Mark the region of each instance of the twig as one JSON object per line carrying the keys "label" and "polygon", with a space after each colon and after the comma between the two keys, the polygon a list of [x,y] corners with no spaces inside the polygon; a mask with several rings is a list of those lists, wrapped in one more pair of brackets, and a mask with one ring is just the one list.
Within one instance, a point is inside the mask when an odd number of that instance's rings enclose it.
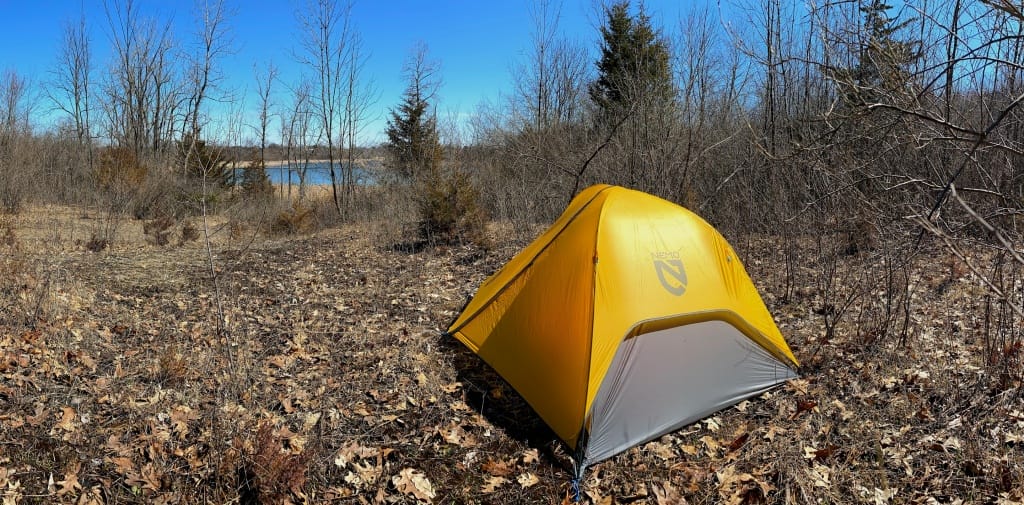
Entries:
{"label": "twig", "polygon": [[954,185],[951,189],[951,196],[961,207],[987,230],[995,235],[998,240],[1015,261],[1024,266],[1024,259],[1000,230],[988,222],[985,218],[981,216],[962,199],[957,192]]}
{"label": "twig", "polygon": [[960,251],[949,236],[928,219],[921,216],[917,216],[913,219],[918,222],[922,227],[923,231],[928,231],[941,240],[949,251],[966,264],[971,271],[1000,301],[1004,303],[1019,317],[1024,318],[1024,309],[1015,303],[997,286],[970,261],[962,251]]}
{"label": "twig", "polygon": [[575,180],[573,189],[570,198],[578,192],[580,182],[584,173],[589,165],[604,148],[610,143],[617,131],[625,121],[632,116],[636,109],[635,103],[611,129],[603,142],[596,148],[582,165],[575,175]]}

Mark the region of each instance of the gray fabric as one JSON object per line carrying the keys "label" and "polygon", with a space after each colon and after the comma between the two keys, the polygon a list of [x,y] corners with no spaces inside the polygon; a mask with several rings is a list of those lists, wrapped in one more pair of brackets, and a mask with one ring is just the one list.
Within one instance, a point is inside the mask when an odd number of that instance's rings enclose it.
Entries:
{"label": "gray fabric", "polygon": [[772,356],[730,324],[720,321],[710,321],[671,328],[640,335],[626,340],[619,347],[592,405],[590,434],[584,464],[589,465],[612,456],[634,445],[650,440],[699,420],[721,409],[763,392],[784,381],[797,376],[795,372]]}

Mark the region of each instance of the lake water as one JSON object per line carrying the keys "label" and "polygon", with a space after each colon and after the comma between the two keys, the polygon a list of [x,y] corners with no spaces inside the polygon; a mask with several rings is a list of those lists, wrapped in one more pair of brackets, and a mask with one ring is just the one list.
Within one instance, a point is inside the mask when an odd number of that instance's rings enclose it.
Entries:
{"label": "lake water", "polygon": [[[327,163],[310,163],[306,170],[306,185],[327,185],[331,183],[330,173]],[[265,169],[272,184],[287,184],[289,180],[289,170],[291,174],[291,182],[294,186],[299,184],[299,170],[293,166],[290,171],[286,166],[272,166]],[[352,172],[357,185],[375,185],[376,181],[370,173],[360,167],[356,167]],[[342,181],[342,168],[339,163],[335,168],[335,172],[339,185]],[[237,169],[237,175],[240,181],[244,170]]]}

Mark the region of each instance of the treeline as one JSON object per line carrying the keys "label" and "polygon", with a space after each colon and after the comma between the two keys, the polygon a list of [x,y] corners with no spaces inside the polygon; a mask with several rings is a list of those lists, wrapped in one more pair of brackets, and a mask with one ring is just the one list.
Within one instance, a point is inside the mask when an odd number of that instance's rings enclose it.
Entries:
{"label": "treeline", "polygon": [[[876,231],[913,215],[935,217],[932,208],[952,193],[992,220],[1013,227],[1023,190],[1014,167],[1021,153],[1021,8],[1008,0],[936,3],[897,9],[879,0],[804,5],[773,0],[739,1],[723,8],[697,7],[663,27],[654,23],[642,4],[603,4],[599,48],[587,47],[561,31],[562,2],[538,0],[530,4],[532,45],[512,73],[512,92],[501,101],[480,107],[466,135],[450,134],[434,100],[440,70],[422,46],[407,62],[410,91],[395,108],[389,126],[404,125],[413,142],[437,141],[439,152],[428,156],[389,133],[392,179],[409,179],[408,156],[436,157],[442,167],[461,167],[480,190],[484,207],[494,218],[533,221],[550,220],[581,186],[596,182],[623,184],[679,202],[736,231],[777,231],[780,226]],[[352,176],[340,161],[361,156],[356,140],[364,129],[371,100],[399,102],[400,97],[378,97],[364,72],[366,53],[348,4],[331,0],[306,2],[298,15],[297,56],[307,70],[298,82],[282,82],[273,63],[253,69],[257,124],[242,125],[239,118],[211,117],[211,102],[231,101],[219,68],[231,50],[231,14],[224,1],[207,2],[193,14],[198,31],[178,39],[169,22],[145,16],[134,0],[113,0],[104,4],[103,19],[88,27],[84,18],[66,24],[60,52],[46,81],[34,83],[10,69],[0,78],[0,197],[8,211],[17,209],[33,179],[57,194],[45,196],[73,201],[83,187],[110,186],[115,178],[129,180],[128,193],[139,193],[150,179],[167,185],[167,173],[226,182],[225,161],[291,160],[328,159],[336,170],[334,204],[342,216],[352,204]],[[95,62],[90,40],[99,30],[112,40],[110,60]],[[42,128],[36,117],[52,107],[63,112],[55,126]],[[249,152],[237,148],[243,137],[257,139]]]}

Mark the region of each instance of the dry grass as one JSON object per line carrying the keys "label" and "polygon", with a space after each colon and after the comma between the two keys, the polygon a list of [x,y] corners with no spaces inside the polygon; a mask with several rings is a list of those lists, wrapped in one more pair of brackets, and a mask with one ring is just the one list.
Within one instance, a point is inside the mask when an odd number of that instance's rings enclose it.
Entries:
{"label": "dry grass", "polygon": [[[396,503],[560,503],[569,493],[566,450],[513,392],[470,352],[439,334],[478,285],[523,245],[506,227],[490,229],[497,245],[487,256],[467,247],[409,251],[381,241],[380,223],[358,224],[291,238],[231,239],[226,217],[211,218],[220,307],[202,241],[161,247],[147,241],[140,222],[125,221],[112,248],[96,255],[79,246],[94,218],[86,210],[34,207],[0,228],[3,311],[18,316],[0,321],[0,483],[5,499],[24,502],[193,503],[373,502]],[[772,240],[752,240],[745,249],[747,264],[799,358],[805,362],[801,380],[594,466],[583,484],[584,500],[591,503],[768,503],[1014,503],[1024,488],[1024,412],[1018,375],[1005,380],[985,358],[993,349],[985,335],[984,289],[944,254],[925,255],[914,277],[914,320],[907,346],[897,347],[892,339],[867,344],[853,317],[839,322],[833,338],[825,339],[820,306],[832,295],[803,284],[785,301]],[[855,279],[869,258],[850,255],[839,264],[839,279]],[[813,261],[801,261],[803,283],[815,276]],[[994,261],[979,251],[978,262]]]}

